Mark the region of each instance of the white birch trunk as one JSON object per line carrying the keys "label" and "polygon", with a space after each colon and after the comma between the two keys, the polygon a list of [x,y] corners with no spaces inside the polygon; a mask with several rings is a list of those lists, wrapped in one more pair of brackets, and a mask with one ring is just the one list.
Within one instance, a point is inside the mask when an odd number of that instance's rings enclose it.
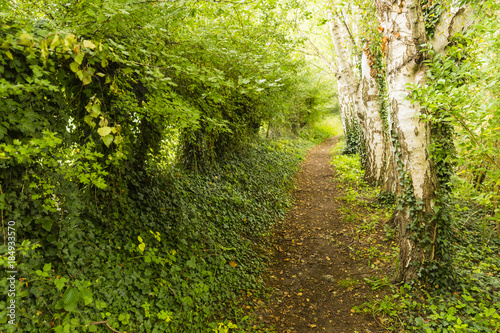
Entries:
{"label": "white birch trunk", "polygon": [[[380,14],[386,40],[386,76],[390,106],[395,130],[399,142],[401,163],[411,182],[411,189],[416,200],[423,202],[424,213],[432,215],[435,198],[435,192],[438,186],[436,171],[429,157],[429,148],[431,141],[430,123],[420,121],[419,116],[421,109],[417,103],[413,104],[408,99],[408,85],[416,83],[423,79],[426,71],[422,63],[422,55],[419,47],[426,42],[426,35],[423,14],[418,0],[395,1],[389,0],[381,0]],[[423,262],[430,254],[413,240],[412,233],[407,227],[417,218],[411,215],[410,203],[406,200],[398,217],[399,231],[399,264],[396,276],[396,281],[407,281],[417,278],[417,265]],[[426,221],[417,221],[422,223]]]}
{"label": "white birch trunk", "polygon": [[352,142],[358,142],[359,138],[358,127],[359,129],[358,111],[359,105],[358,92],[360,85],[360,81],[359,77],[355,72],[355,67],[352,61],[352,51],[348,45],[352,45],[352,41],[348,35],[346,28],[338,17],[334,17],[329,11],[330,26],[329,30],[336,54],[337,58],[337,76],[339,95],[339,101],[346,142],[345,152],[354,153],[354,149],[358,146]]}
{"label": "white birch trunk", "polygon": [[[349,153],[351,148],[350,142],[362,140],[366,151],[366,156],[362,156],[362,160],[365,171],[365,181],[377,184],[381,182],[384,163],[385,140],[383,130],[383,125],[380,113],[381,105],[377,82],[372,75],[373,71],[369,64],[365,53],[362,58],[362,73],[355,67],[358,60],[356,53],[356,43],[359,39],[355,24],[351,27],[344,14],[334,17],[330,11],[330,33],[337,57],[338,71],[339,100],[343,116],[343,120],[346,137],[346,148]],[[354,10],[349,17],[353,20],[359,19],[358,11]],[[353,131],[356,122],[361,132]],[[347,121],[347,113],[353,110],[353,114],[349,113],[351,121]]]}
{"label": "white birch trunk", "polygon": [[[419,83],[424,80],[426,71],[420,51],[421,46],[427,42],[424,20],[419,0],[379,0],[378,6],[381,25],[384,29],[384,40],[386,55],[386,79],[394,129],[398,137],[401,163],[411,182],[411,190],[415,199],[423,204],[423,211],[411,217],[410,203],[403,201],[404,205],[397,218],[399,225],[399,264],[396,276],[396,281],[408,281],[417,278],[417,266],[428,260],[440,260],[436,256],[436,237],[439,230],[437,222],[428,222],[435,213],[434,209],[436,194],[439,186],[435,168],[429,154],[429,150],[431,142],[431,132],[430,123],[420,121],[419,116],[421,109],[418,103],[412,104],[408,98],[409,93],[408,85]],[[450,36],[456,31],[467,27],[469,14],[467,10],[452,10],[442,15],[431,43],[438,52],[443,52],[448,44]],[[411,223],[415,223],[424,229],[431,238],[433,244],[430,249],[425,247],[413,236],[412,232],[408,227]]]}
{"label": "white birch trunk", "polygon": [[362,123],[362,127],[365,141],[366,148],[365,179],[368,183],[380,184],[382,180],[382,171],[384,167],[384,155],[386,148],[386,143],[383,131],[383,122],[380,114],[381,108],[380,93],[374,72],[369,64],[369,58],[370,54],[369,50],[365,49],[362,55],[362,74],[361,89],[358,90],[359,94],[358,98],[362,101],[361,107],[358,111],[358,117]]}
{"label": "white birch trunk", "polygon": [[337,79],[338,93],[339,103],[341,118],[345,135],[346,149],[349,149],[348,144],[351,140],[357,140],[359,135],[357,131],[358,125],[358,120],[355,111],[355,106],[353,97],[350,91],[348,86],[344,84],[344,82],[337,74]]}

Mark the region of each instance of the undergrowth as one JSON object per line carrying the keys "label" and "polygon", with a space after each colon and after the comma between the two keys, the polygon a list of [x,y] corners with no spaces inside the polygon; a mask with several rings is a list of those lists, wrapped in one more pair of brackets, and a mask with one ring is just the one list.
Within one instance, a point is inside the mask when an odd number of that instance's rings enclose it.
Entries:
{"label": "undergrowth", "polygon": [[333,155],[331,163],[335,169],[335,176],[342,194],[338,199],[342,201],[342,206],[339,210],[345,224],[345,230],[350,234],[353,241],[349,244],[340,244],[337,240],[337,245],[347,250],[351,258],[373,269],[376,279],[381,281],[389,269],[393,269],[392,265],[397,254],[395,246],[395,229],[387,223],[394,207],[383,202],[378,199],[378,188],[371,186],[364,181],[364,172],[358,155],[349,155],[341,154],[344,150],[344,140],[340,142],[333,150]]}
{"label": "undergrowth", "polygon": [[[251,319],[242,314],[242,296],[263,291],[260,277],[266,261],[266,246],[263,235],[267,233],[275,221],[281,218],[291,204],[289,190],[300,160],[311,143],[301,140],[276,142],[270,141],[256,143],[239,153],[219,162],[210,174],[196,174],[173,169],[168,173],[151,170],[143,182],[108,207],[99,207],[111,215],[109,222],[85,216],[54,223],[54,230],[40,228],[38,239],[25,237],[18,227],[18,239],[24,239],[18,260],[16,285],[17,327],[26,332],[102,332],[108,330],[107,326],[119,331],[136,332],[224,332],[231,328],[244,331]],[[0,331],[13,332],[15,327],[7,324],[7,305],[3,296],[0,305]],[[0,264],[6,268],[8,255],[6,246],[1,246]],[[7,288],[7,276],[1,276],[1,288]]]}

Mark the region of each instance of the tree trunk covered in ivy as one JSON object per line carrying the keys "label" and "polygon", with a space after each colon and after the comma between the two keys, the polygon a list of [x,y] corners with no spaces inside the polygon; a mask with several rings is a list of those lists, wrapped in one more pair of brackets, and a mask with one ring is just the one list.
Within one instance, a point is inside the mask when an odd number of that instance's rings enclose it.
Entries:
{"label": "tree trunk covered in ivy", "polygon": [[[441,37],[432,38],[434,25],[439,27],[441,36],[446,30],[448,38],[458,21],[453,19],[458,12],[438,13],[424,12],[429,8],[439,8],[418,0],[397,1],[389,0],[379,0],[378,9],[383,33],[382,48],[385,52],[386,66],[386,78],[396,152],[396,163],[401,175],[401,188],[398,200],[398,213],[396,219],[399,226],[399,260],[395,280],[401,282],[412,280],[419,277],[424,271],[428,278],[435,280],[448,275],[446,262],[449,257],[446,242],[441,238],[448,233],[449,226],[441,212],[441,190],[435,164],[430,154],[432,141],[430,122],[421,121],[420,115],[426,111],[417,103],[412,103],[409,98],[408,86],[424,81],[427,70],[424,64],[424,54],[420,51],[430,36],[434,48],[443,51],[450,40]],[[434,17],[438,17],[438,22],[434,22]]]}
{"label": "tree trunk covered in ivy", "polygon": [[435,251],[431,251],[429,244],[433,249],[436,236],[437,228],[434,208],[438,186],[436,170],[429,156],[429,148],[431,141],[430,124],[420,121],[419,116],[421,109],[417,103],[412,104],[408,97],[407,84],[415,84],[424,78],[426,69],[423,65],[423,58],[420,47],[426,42],[425,23],[419,1],[415,0],[401,1],[381,0],[380,5],[380,11],[381,25],[384,30],[383,47],[386,53],[386,70],[389,101],[394,123],[394,129],[396,136],[396,159],[402,174],[402,192],[399,196],[398,205],[399,212],[396,219],[399,226],[399,262],[396,274],[396,281],[400,282],[412,280],[418,278],[420,266],[427,260],[437,259]]}
{"label": "tree trunk covered in ivy", "polygon": [[[379,184],[382,179],[384,164],[385,139],[383,134],[384,128],[381,116],[381,100],[376,78],[379,73],[372,67],[377,61],[367,48],[361,53],[361,41],[364,31],[354,23],[359,21],[359,9],[352,5],[348,5],[348,9],[338,6],[333,2],[333,7],[329,14],[330,18],[330,33],[337,57],[338,69],[337,77],[339,90],[339,98],[346,142],[345,153],[359,153],[365,173],[365,180],[374,184]],[[361,59],[361,72],[356,66]],[[344,10],[349,13],[349,15],[344,14]]]}

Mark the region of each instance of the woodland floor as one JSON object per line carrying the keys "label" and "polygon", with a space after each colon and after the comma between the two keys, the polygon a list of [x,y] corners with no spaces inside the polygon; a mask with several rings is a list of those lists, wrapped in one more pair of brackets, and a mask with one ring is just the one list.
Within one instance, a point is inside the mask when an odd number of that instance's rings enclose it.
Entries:
{"label": "woodland floor", "polygon": [[275,250],[266,280],[268,286],[274,290],[268,302],[256,311],[259,323],[266,328],[278,332],[321,332],[344,333],[384,332],[374,317],[352,311],[353,306],[362,304],[372,298],[380,298],[362,279],[381,275],[380,266],[376,271],[361,260],[354,260],[347,246],[356,242],[351,226],[343,220],[339,209],[344,204],[338,198],[341,194],[335,179],[335,171],[329,163],[332,155],[331,150],[337,142],[338,138],[332,138],[313,148],[304,162],[297,177],[294,195],[296,203],[286,218],[276,227],[273,239]]}

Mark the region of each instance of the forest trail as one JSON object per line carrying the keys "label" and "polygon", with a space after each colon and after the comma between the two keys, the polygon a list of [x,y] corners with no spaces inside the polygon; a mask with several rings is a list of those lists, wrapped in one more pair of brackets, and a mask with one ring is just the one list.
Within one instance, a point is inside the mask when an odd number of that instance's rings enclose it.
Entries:
{"label": "forest trail", "polygon": [[279,332],[316,332],[347,333],[382,332],[373,318],[351,312],[352,307],[363,303],[373,291],[363,282],[363,278],[372,276],[370,268],[351,259],[343,247],[335,244],[349,244],[353,237],[338,211],[342,204],[336,200],[339,194],[335,181],[333,168],[329,163],[331,156],[331,150],[337,142],[338,138],[332,138],[313,148],[304,162],[296,180],[296,188],[294,192],[296,203],[285,219],[277,226],[273,240],[275,249],[266,283],[274,291],[267,305],[258,311],[259,321],[267,327]]}

